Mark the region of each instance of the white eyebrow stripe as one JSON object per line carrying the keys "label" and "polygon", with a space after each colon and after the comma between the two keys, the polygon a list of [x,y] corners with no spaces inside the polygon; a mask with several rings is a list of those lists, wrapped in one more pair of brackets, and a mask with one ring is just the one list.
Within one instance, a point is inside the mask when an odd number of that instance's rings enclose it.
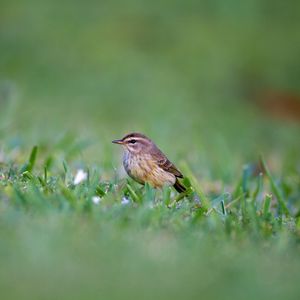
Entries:
{"label": "white eyebrow stripe", "polygon": [[145,138],[139,137],[129,137],[124,140],[125,141],[135,140],[138,141],[145,140]]}

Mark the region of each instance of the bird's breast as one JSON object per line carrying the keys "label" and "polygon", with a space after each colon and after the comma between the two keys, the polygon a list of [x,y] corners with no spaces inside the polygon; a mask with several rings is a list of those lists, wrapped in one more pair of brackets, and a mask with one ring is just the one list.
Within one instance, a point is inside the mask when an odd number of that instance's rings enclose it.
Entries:
{"label": "bird's breast", "polygon": [[173,185],[176,179],[174,175],[170,173],[165,171],[157,165],[157,163],[152,159],[151,155],[146,154],[140,155],[135,154],[133,155],[129,152],[125,151],[123,159],[123,164],[125,169],[129,176],[138,182],[142,184],[146,182],[150,184],[155,187],[161,187],[166,184],[169,185]]}
{"label": "bird's breast", "polygon": [[129,152],[125,152],[123,160],[124,167],[129,176],[141,183],[144,184],[146,180],[146,174],[150,172],[151,170],[151,164],[149,159],[144,155],[143,156],[139,155],[133,155]]}

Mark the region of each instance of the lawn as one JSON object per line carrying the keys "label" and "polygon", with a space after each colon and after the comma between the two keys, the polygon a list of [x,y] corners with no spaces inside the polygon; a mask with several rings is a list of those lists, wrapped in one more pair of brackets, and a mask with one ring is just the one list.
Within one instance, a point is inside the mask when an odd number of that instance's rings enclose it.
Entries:
{"label": "lawn", "polygon": [[[187,298],[230,299],[298,299],[300,294],[300,158],[299,119],[272,112],[271,106],[260,106],[266,94],[282,95],[279,101],[286,103],[291,94],[299,102],[300,5],[293,1],[249,1],[243,5],[237,1],[186,1],[100,1],[4,1],[0,9],[0,299],[183,299]],[[190,190],[183,198],[172,188],[155,190],[149,186],[142,187],[127,177],[122,166],[121,149],[110,142],[132,131],[142,132],[151,137],[185,175],[184,183]]]}

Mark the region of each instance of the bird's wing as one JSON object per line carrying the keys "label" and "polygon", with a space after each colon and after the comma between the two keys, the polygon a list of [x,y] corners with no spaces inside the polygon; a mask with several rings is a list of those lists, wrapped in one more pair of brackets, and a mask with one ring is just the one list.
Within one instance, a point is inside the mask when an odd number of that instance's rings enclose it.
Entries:
{"label": "bird's wing", "polygon": [[161,168],[166,171],[175,175],[175,177],[182,178],[184,178],[183,177],[182,173],[178,170],[174,164],[168,160],[168,158],[157,148],[152,155],[152,156],[155,161],[159,166]]}

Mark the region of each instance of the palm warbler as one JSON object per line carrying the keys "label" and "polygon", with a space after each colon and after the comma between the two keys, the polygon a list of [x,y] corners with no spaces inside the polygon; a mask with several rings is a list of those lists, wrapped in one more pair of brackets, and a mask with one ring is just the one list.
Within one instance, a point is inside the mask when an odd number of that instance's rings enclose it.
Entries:
{"label": "palm warbler", "polygon": [[173,186],[180,193],[186,191],[186,188],[179,182],[178,178],[183,178],[182,174],[175,166],[151,140],[144,135],[139,133],[131,133],[119,140],[114,140],[113,143],[122,145],[124,149],[123,162],[124,167],[128,175],[136,181],[142,184],[148,183],[155,188],[160,188],[166,185]]}

